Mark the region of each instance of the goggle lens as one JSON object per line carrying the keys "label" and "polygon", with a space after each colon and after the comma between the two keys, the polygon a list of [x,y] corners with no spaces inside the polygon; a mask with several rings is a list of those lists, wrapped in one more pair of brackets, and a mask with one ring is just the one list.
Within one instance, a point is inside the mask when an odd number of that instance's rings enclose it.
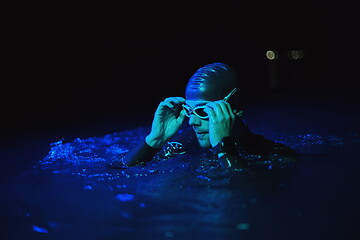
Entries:
{"label": "goggle lens", "polygon": [[197,117],[199,117],[201,119],[207,119],[209,117],[207,113],[204,111],[205,107],[206,106],[200,106],[193,109],[195,110],[192,110],[189,106],[185,105],[183,105],[183,109],[185,110],[185,115],[188,117],[190,117],[193,112]]}
{"label": "goggle lens", "polygon": [[205,107],[197,107],[199,108],[195,108],[194,111],[194,112],[198,117],[203,118],[207,118],[208,116],[208,114],[204,111]]}

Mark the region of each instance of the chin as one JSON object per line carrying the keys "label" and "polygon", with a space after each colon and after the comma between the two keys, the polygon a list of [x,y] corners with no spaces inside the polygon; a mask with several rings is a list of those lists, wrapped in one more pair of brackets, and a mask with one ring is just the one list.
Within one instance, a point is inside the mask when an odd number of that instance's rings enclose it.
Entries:
{"label": "chin", "polygon": [[209,140],[199,139],[198,140],[200,147],[205,148],[211,148],[211,145]]}

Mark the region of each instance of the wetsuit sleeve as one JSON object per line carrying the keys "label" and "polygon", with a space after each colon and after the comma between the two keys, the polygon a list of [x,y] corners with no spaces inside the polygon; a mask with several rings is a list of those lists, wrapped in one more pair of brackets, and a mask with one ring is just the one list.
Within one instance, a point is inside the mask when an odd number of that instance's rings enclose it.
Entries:
{"label": "wetsuit sleeve", "polygon": [[147,144],[145,140],[144,140],[134,148],[128,152],[126,154],[122,161],[125,165],[126,166],[131,167],[142,163],[151,161],[156,154],[159,150],[151,147]]}

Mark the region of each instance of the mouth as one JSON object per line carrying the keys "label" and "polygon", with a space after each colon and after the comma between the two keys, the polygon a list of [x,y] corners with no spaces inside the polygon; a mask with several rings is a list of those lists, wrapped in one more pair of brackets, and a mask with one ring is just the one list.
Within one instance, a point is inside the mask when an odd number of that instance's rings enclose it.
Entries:
{"label": "mouth", "polygon": [[209,133],[207,132],[203,132],[195,131],[196,134],[198,138],[204,138],[205,135]]}
{"label": "mouth", "polygon": [[201,131],[200,129],[194,128],[193,129],[196,134],[200,134],[209,133],[206,131]]}

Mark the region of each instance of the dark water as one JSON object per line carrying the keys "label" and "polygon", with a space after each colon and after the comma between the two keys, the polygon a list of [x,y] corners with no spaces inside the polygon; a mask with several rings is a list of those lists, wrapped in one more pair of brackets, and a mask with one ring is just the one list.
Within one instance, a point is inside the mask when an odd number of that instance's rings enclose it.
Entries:
{"label": "dark water", "polygon": [[[352,100],[321,99],[293,100],[286,103],[258,104],[249,109],[246,119],[252,131],[275,141],[283,143],[301,152],[300,161],[297,166],[285,169],[274,169],[258,173],[240,172],[231,173],[220,170],[206,152],[189,152],[156,161],[148,165],[127,169],[110,169],[109,164],[137,144],[149,131],[148,126],[92,137],[64,139],[49,142],[37,152],[25,147],[20,154],[25,160],[11,168],[17,168],[17,174],[4,179],[1,184],[1,210],[0,215],[2,239],[265,239],[358,239],[360,193],[359,189],[360,147],[359,115]],[[9,159],[17,150],[1,154]]]}

